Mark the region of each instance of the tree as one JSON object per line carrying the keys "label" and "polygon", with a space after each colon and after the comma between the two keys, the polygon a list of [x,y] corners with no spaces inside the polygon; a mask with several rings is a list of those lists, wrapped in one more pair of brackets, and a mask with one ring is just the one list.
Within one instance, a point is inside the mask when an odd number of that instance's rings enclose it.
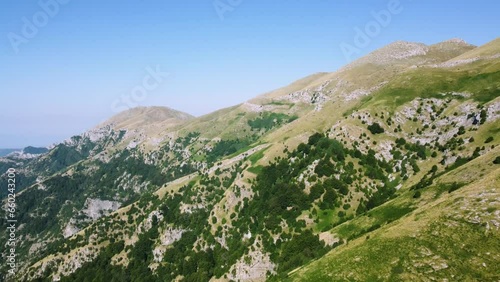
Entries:
{"label": "tree", "polygon": [[376,122],[368,126],[368,130],[373,134],[379,134],[384,132],[384,130],[380,125],[380,124],[376,123]]}
{"label": "tree", "polygon": [[487,118],[487,114],[486,110],[482,109],[480,113],[480,124],[484,124],[486,122]]}
{"label": "tree", "polygon": [[320,177],[332,175],[335,171],[334,166],[328,159],[323,159],[319,161],[315,169],[315,173]]}
{"label": "tree", "polygon": [[321,184],[317,183],[311,187],[309,197],[310,201],[314,201],[314,200],[319,198],[324,192],[324,188]]}
{"label": "tree", "polygon": [[465,134],[465,127],[464,126],[460,126],[458,131],[458,135],[462,135]]}
{"label": "tree", "polygon": [[308,141],[308,145],[316,145],[317,143],[324,135],[320,133],[315,133],[309,137]]}
{"label": "tree", "polygon": [[398,146],[402,146],[406,144],[406,140],[403,138],[397,138],[395,141]]}
{"label": "tree", "polygon": [[493,162],[495,164],[500,164],[500,156],[497,156]]}
{"label": "tree", "polygon": [[303,264],[326,253],[326,249],[324,247],[324,243],[320,241],[318,236],[313,234],[309,229],[303,232],[302,234],[296,235],[289,241],[283,243],[281,255],[278,259],[279,267],[279,272],[285,272]]}
{"label": "tree", "polygon": [[437,172],[438,168],[436,165],[433,165],[431,169],[431,173],[435,174]]}
{"label": "tree", "polygon": [[332,209],[334,208],[337,197],[337,195],[335,191],[330,187],[326,190],[326,191],[323,197],[323,201],[321,207],[323,209]]}

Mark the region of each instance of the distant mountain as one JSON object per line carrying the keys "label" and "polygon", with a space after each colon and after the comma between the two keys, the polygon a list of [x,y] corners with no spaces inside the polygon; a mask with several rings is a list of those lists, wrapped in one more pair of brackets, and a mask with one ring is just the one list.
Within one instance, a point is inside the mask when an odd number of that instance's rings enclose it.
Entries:
{"label": "distant mountain", "polygon": [[[160,107],[142,107],[123,112],[88,131],[57,144],[47,152],[29,159],[0,158],[1,167],[16,166],[22,185],[16,199],[18,220],[17,247],[20,269],[12,281],[269,281],[497,281],[500,270],[500,213],[500,137],[500,39],[477,48],[457,38],[432,45],[399,41],[379,49],[335,72],[315,74],[240,104],[199,117]],[[0,237],[7,237],[4,219],[0,228]],[[0,220],[6,218],[1,209]]]}
{"label": "distant mountain", "polygon": [[28,146],[22,150],[24,154],[33,154],[35,155],[47,153],[49,150],[48,148],[44,147],[36,147]]}
{"label": "distant mountain", "polygon": [[23,149],[0,149],[0,157],[6,156],[7,155],[15,151],[19,151]]}
{"label": "distant mountain", "polygon": [[16,153],[20,155],[23,154],[34,155],[38,155],[46,153],[50,150],[49,149],[45,147],[35,147],[29,146],[22,149],[0,149],[0,157],[4,157],[12,153]]}

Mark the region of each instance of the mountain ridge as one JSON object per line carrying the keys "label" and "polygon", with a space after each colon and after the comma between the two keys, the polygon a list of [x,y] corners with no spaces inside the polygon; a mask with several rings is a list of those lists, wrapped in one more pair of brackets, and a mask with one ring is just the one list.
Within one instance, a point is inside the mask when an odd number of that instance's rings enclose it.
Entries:
{"label": "mountain ridge", "polygon": [[[398,240],[405,240],[407,217],[417,217],[416,211],[432,211],[445,214],[441,203],[451,203],[466,193],[485,193],[493,210],[481,213],[481,221],[493,226],[498,217],[495,184],[499,171],[496,163],[499,141],[494,138],[500,116],[499,58],[491,56],[481,60],[461,63],[460,69],[438,65],[451,60],[447,57],[487,52],[492,55],[500,51],[494,42],[475,48],[455,40],[425,49],[425,55],[410,52],[417,44],[395,43],[335,72],[314,74],[282,88],[266,93],[246,102],[196,118],[165,108],[138,108],[119,114],[92,131],[75,137],[53,149],[46,155],[22,165],[20,171],[39,173],[37,180],[26,178],[30,184],[18,199],[23,220],[31,221],[24,229],[20,250],[32,254],[30,263],[22,266],[22,278],[70,281],[91,275],[105,279],[140,273],[143,279],[157,277],[202,281],[218,278],[224,280],[299,280],[320,281],[325,278],[323,269],[332,268],[339,279],[350,278],[331,254],[340,254],[357,267],[355,246],[372,247],[369,236],[394,249],[381,234],[390,227]],[[414,261],[404,256],[397,268],[371,260],[374,269],[382,269],[379,279],[418,277],[430,272],[415,266],[427,262],[424,258]],[[461,254],[451,254],[439,249],[435,255],[442,255],[433,265],[448,265],[431,273],[438,278],[448,278],[460,271],[473,272],[474,265],[457,266],[442,257],[459,258]],[[382,68],[373,64],[395,47],[411,57],[389,57]],[[479,212],[479,206],[470,205],[455,217],[469,220],[468,213]],[[353,280],[366,280],[371,273],[360,268]],[[488,174],[488,187],[481,190],[480,173]],[[476,272],[479,277],[489,278],[495,267]],[[425,227],[419,240],[426,241],[433,227]],[[476,224],[459,221],[458,226],[467,230]],[[36,198],[51,208],[42,213]],[[489,228],[490,235],[498,239],[498,228]],[[473,249],[481,253],[486,247],[479,242]],[[426,217],[419,224],[426,226],[432,222]],[[490,257],[486,264],[491,265],[499,259]],[[439,217],[437,223],[449,224],[446,219]],[[482,234],[467,231],[476,238]],[[104,271],[96,265],[109,265]],[[151,121],[158,126],[144,126]],[[419,253],[409,245],[410,252]]]}
{"label": "mountain ridge", "polygon": [[106,125],[113,125],[118,128],[123,128],[134,129],[141,126],[152,125],[159,123],[171,123],[175,124],[195,118],[192,115],[163,106],[153,106],[147,107],[139,106],[121,112],[111,117],[96,127],[102,127]]}

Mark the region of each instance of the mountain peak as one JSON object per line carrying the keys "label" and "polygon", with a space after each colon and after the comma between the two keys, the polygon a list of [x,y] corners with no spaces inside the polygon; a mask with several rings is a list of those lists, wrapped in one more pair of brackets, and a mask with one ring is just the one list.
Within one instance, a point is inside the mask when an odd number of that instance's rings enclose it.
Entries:
{"label": "mountain peak", "polygon": [[409,42],[405,41],[396,41],[376,50],[346,66],[347,69],[358,66],[367,64],[382,65],[387,65],[392,64],[398,61],[404,61],[409,58],[416,57],[425,56],[429,50],[428,46],[422,43]]}
{"label": "mountain peak", "polygon": [[500,38],[497,38],[483,45],[474,48],[468,52],[460,55],[459,57],[453,59],[456,61],[464,60],[467,61],[475,61],[481,58],[482,59],[495,59],[499,57],[500,55],[499,51],[500,47]]}
{"label": "mountain peak", "polygon": [[398,65],[404,67],[408,67],[425,64],[434,63],[439,63],[444,62],[465,53],[470,51],[476,47],[459,38],[454,38],[432,45],[427,45],[422,43],[403,41],[396,41],[376,50],[346,66],[344,69],[348,69],[368,64],[383,66],[394,65]]}
{"label": "mountain peak", "polygon": [[464,40],[460,38],[451,38],[451,39],[441,42],[444,43],[452,43],[466,45],[471,45]]}
{"label": "mountain peak", "polygon": [[380,49],[373,52],[373,53],[398,60],[421,55],[426,55],[428,50],[428,46],[422,43],[411,42],[405,41],[396,41]]}
{"label": "mountain peak", "polygon": [[126,110],[117,114],[106,121],[99,126],[100,127],[104,125],[113,125],[120,128],[127,128],[132,129],[141,126],[167,122],[170,123],[180,123],[194,118],[192,115],[166,107],[155,106],[149,107],[144,107],[137,107]]}
{"label": "mountain peak", "polygon": [[448,40],[437,43],[430,46],[432,48],[436,48],[434,47],[440,48],[454,50],[452,49],[470,48],[474,48],[477,46],[468,43],[464,40],[460,38],[453,38]]}

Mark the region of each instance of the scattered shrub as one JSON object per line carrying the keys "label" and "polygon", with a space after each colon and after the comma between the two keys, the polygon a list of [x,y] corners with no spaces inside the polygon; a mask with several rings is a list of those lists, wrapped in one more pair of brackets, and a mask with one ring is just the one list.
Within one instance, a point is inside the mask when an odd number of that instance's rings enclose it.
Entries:
{"label": "scattered shrub", "polygon": [[368,126],[368,130],[373,134],[380,134],[384,132],[384,129],[379,125],[381,124],[375,123],[372,124]]}

